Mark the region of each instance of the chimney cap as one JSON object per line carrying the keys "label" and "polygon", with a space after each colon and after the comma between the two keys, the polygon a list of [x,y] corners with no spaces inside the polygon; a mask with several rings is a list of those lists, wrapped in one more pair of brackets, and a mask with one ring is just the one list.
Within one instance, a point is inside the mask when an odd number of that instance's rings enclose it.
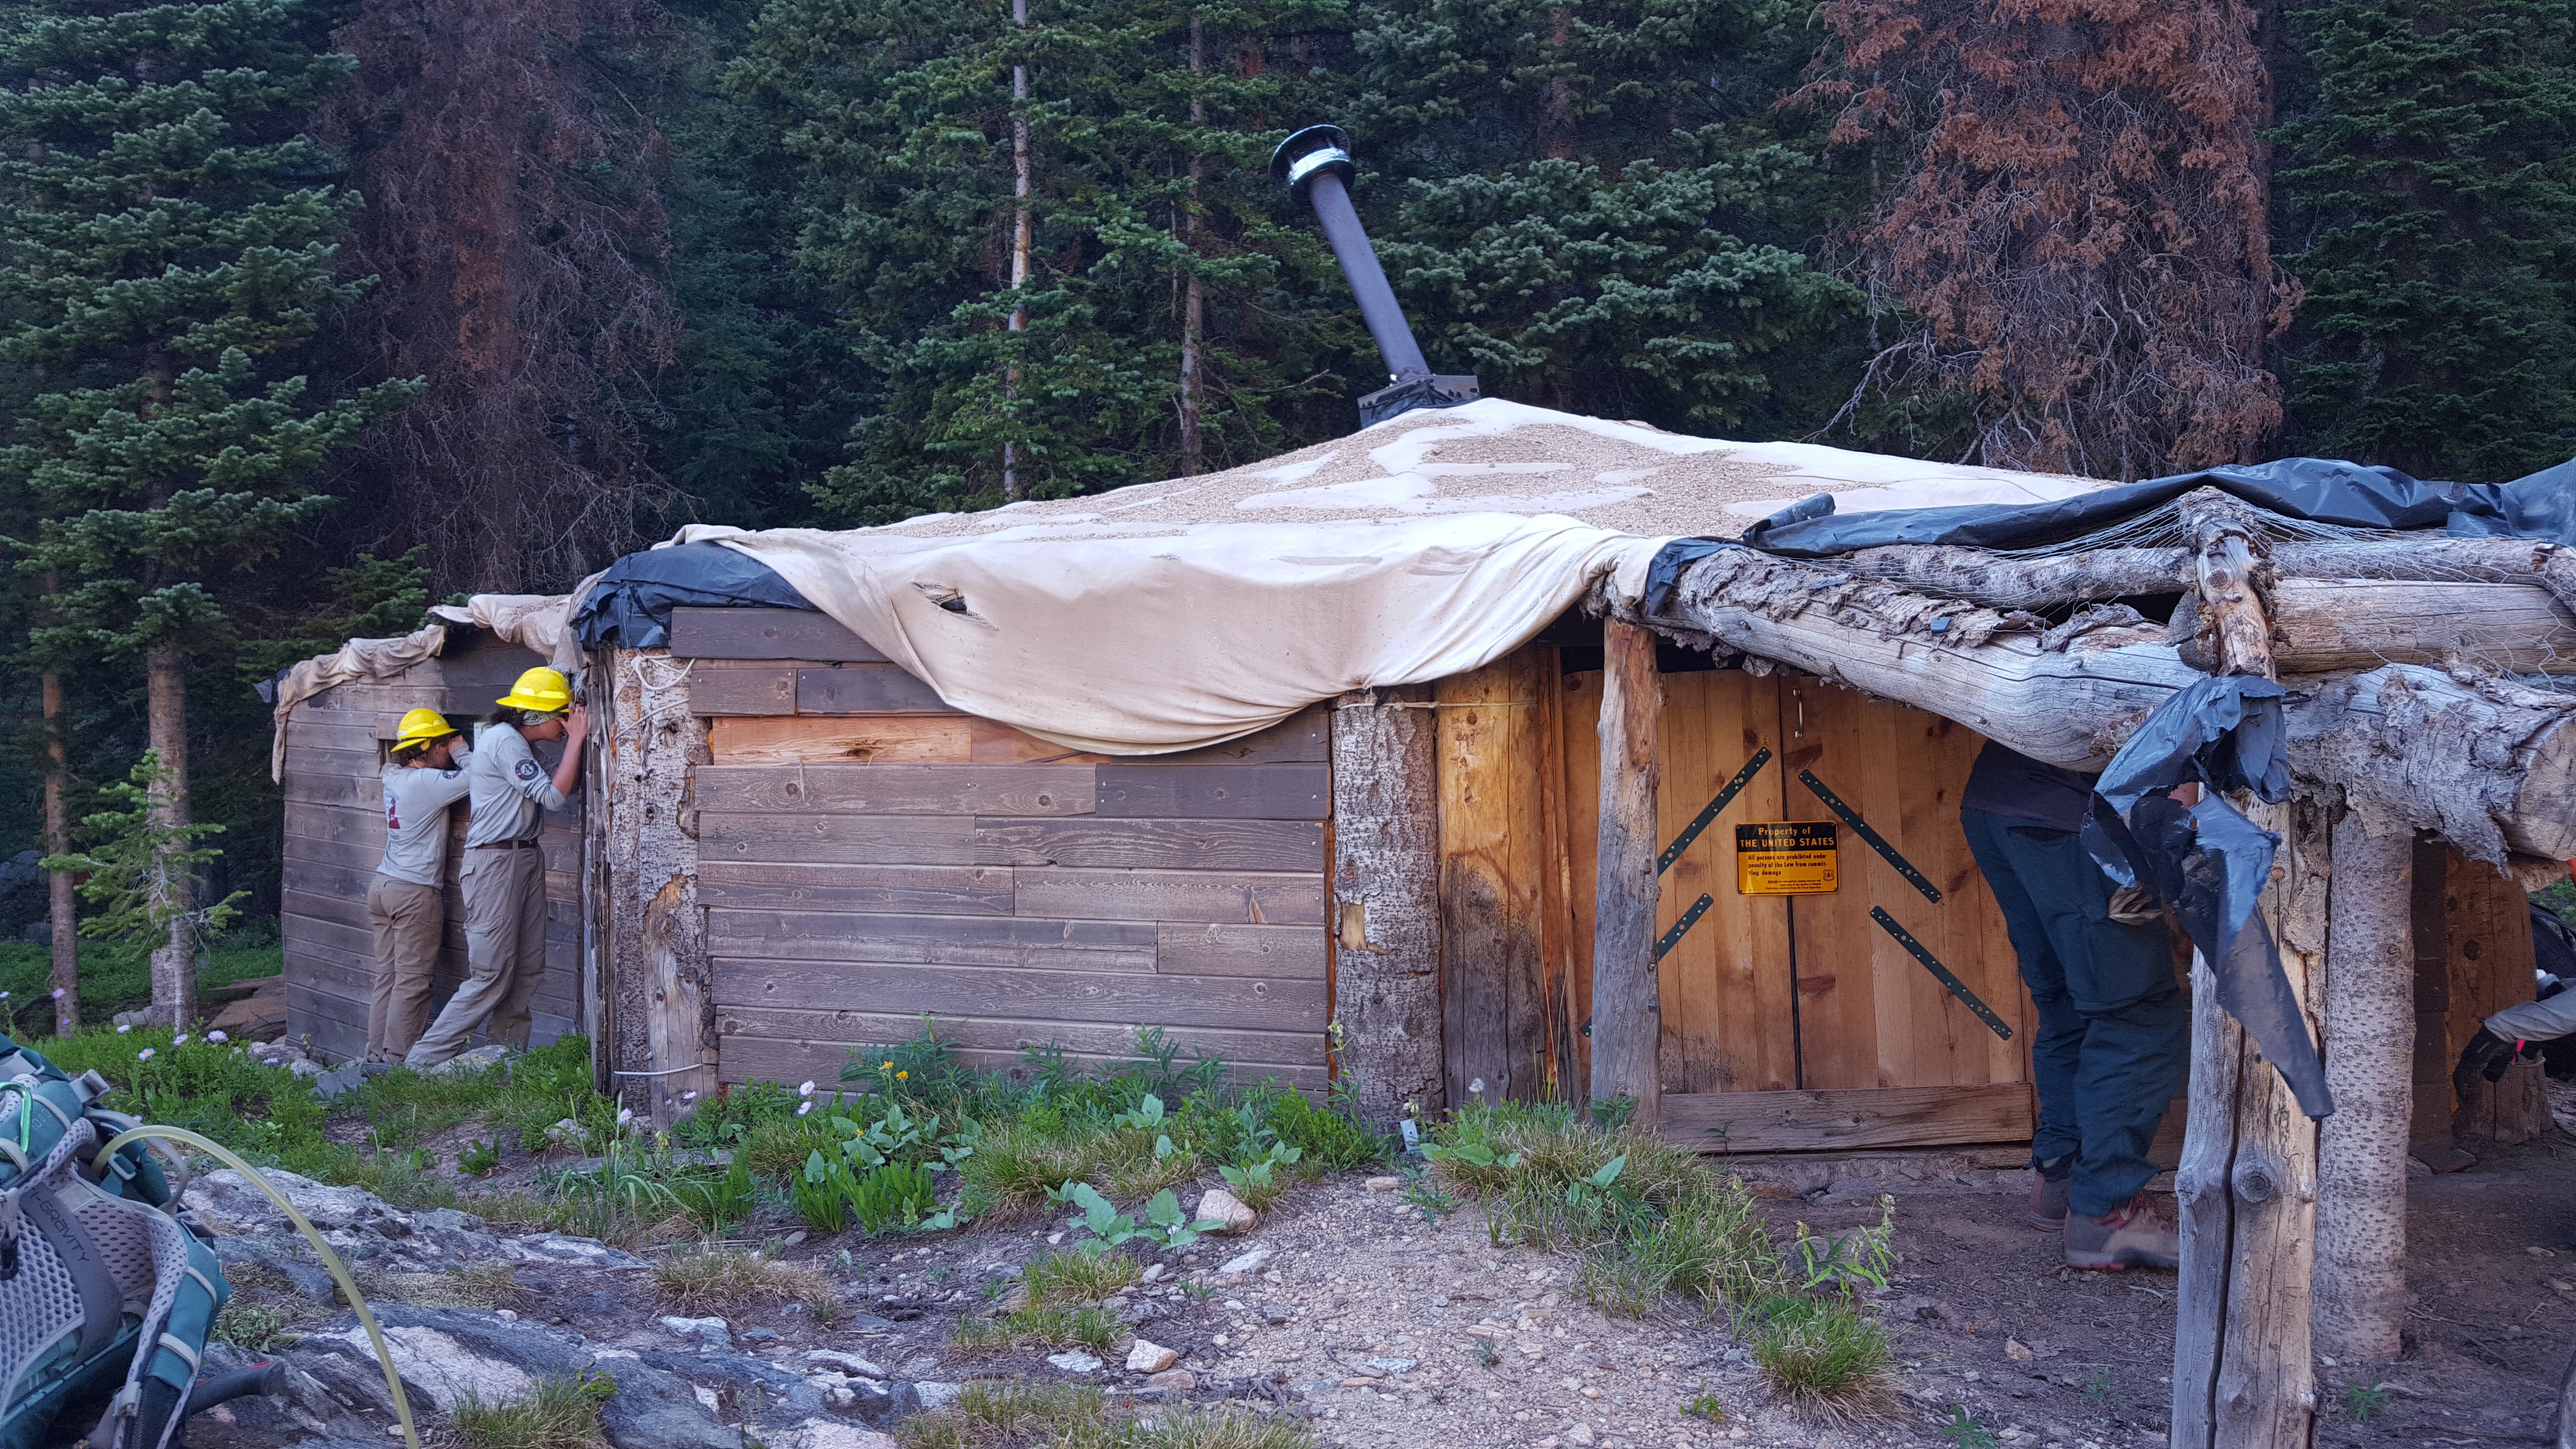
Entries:
{"label": "chimney cap", "polygon": [[1350,157],[1350,134],[1335,124],[1318,124],[1300,129],[1286,138],[1273,153],[1268,170],[1275,181],[1290,190],[1299,202],[1305,202],[1314,176],[1328,169],[1339,175],[1347,187],[1357,170]]}

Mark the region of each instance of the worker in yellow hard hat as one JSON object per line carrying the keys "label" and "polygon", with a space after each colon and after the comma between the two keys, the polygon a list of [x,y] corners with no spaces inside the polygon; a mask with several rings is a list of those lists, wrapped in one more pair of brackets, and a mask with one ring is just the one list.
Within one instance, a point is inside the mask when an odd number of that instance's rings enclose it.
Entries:
{"label": "worker in yellow hard hat", "polygon": [[414,708],[401,717],[387,766],[381,772],[385,833],[384,855],[366,898],[376,955],[363,1060],[371,1071],[403,1060],[428,1021],[433,976],[444,925],[443,877],[449,807],[468,793],[465,765],[470,754],[457,728],[435,709]]}
{"label": "worker in yellow hard hat", "polygon": [[[563,810],[577,785],[588,725],[585,707],[573,702],[569,683],[561,672],[540,666],[523,672],[478,731],[468,774],[470,807],[465,859],[461,871],[469,977],[404,1059],[407,1066],[424,1069],[460,1054],[478,1027],[491,1042],[524,1048],[531,1032],[530,1003],[544,975],[546,923],[545,870],[538,839],[542,810]],[[529,746],[555,741],[564,743],[560,760],[549,773]]]}

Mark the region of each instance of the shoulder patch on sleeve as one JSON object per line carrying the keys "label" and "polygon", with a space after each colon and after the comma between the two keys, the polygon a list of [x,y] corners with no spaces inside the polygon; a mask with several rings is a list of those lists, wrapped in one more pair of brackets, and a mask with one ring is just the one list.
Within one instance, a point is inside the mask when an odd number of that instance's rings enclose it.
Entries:
{"label": "shoulder patch on sleeve", "polygon": [[541,766],[533,758],[525,758],[516,763],[513,771],[519,780],[532,783],[546,777]]}

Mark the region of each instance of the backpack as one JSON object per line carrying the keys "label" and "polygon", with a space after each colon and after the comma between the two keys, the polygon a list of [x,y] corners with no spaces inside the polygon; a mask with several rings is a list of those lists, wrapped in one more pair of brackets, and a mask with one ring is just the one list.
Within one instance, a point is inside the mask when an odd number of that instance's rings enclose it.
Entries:
{"label": "backpack", "polygon": [[185,1416],[211,1325],[230,1292],[214,1255],[174,1216],[187,1174],[176,1153],[177,1183],[142,1141],[102,1158],[100,1147],[139,1120],[95,1105],[110,1085],[94,1070],[73,1078],[41,1055],[0,1035],[0,1449],[34,1449],[77,1441],[92,1449],[166,1449]]}

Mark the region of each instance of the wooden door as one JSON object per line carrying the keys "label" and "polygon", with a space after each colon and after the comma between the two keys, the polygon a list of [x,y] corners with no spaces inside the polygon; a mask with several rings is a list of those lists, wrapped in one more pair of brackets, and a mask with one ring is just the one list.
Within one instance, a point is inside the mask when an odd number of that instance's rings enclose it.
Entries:
{"label": "wooden door", "polygon": [[[1754,773],[1674,858],[1662,877],[1658,933],[1673,931],[1706,896],[1708,905],[1659,961],[1666,1131],[1711,1150],[1786,1150],[2024,1140],[2033,1126],[2027,1067],[2030,1012],[2001,920],[1957,825],[1958,793],[1983,739],[1963,725],[1806,678],[1717,671],[1666,674],[1658,819],[1665,841],[1675,843],[1740,772]],[[1598,798],[1598,672],[1570,672],[1557,687],[1566,808],[1562,862],[1568,920],[1565,1000],[1578,1021],[1587,1019],[1594,869],[1593,804]],[[1840,860],[1840,889],[1824,896],[1746,896],[1737,889],[1734,826],[1765,821],[1832,821]],[[1880,911],[1987,1006],[2012,1034],[2000,1037],[1872,914]],[[1833,794],[1941,897],[1936,902],[1828,806],[1809,779]]]}

